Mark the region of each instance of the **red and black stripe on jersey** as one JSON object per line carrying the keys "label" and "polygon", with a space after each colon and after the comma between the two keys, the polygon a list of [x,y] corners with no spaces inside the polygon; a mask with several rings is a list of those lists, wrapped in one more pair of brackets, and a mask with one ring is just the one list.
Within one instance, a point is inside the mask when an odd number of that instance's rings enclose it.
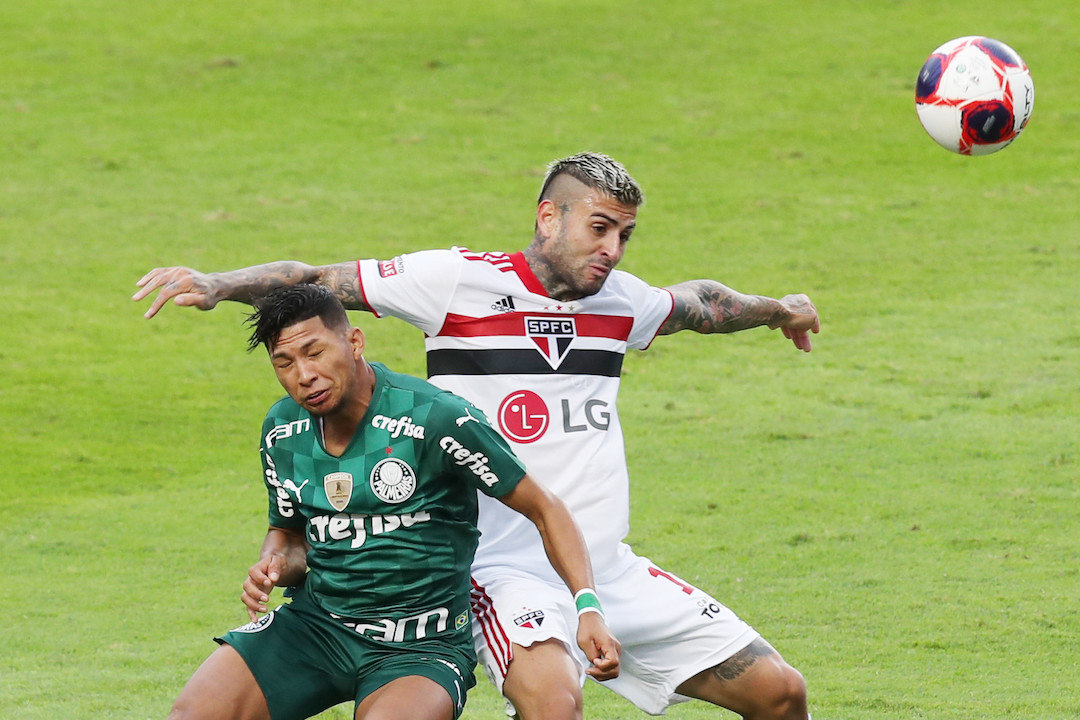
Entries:
{"label": "red and black stripe on jersey", "polygon": [[[544,374],[592,375],[610,377],[620,377],[624,352],[596,349],[570,349],[555,366],[534,348],[497,347],[493,348],[451,348],[429,349],[427,353],[427,369],[429,377],[441,375]],[[503,337],[519,338],[528,336],[526,321],[537,318],[549,318],[554,321],[564,319],[566,315],[519,312],[478,318],[449,314],[437,337],[444,338],[485,338],[488,342]],[[633,326],[633,318],[604,315],[578,314],[573,316],[576,338],[592,337],[625,342]]]}

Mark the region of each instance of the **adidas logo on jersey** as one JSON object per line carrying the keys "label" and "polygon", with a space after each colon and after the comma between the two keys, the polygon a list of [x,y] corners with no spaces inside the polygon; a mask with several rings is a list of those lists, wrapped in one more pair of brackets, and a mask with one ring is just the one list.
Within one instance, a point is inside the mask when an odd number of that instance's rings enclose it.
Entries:
{"label": "adidas logo on jersey", "polygon": [[498,300],[490,306],[492,310],[503,313],[515,311],[515,306],[512,297],[507,296]]}

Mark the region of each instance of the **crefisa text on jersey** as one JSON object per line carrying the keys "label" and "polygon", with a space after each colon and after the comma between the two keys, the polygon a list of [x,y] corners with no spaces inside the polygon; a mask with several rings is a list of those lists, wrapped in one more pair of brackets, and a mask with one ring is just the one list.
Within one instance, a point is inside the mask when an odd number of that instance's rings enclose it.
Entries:
{"label": "crefisa text on jersey", "polygon": [[[424,426],[415,424],[410,416],[392,418],[382,415],[376,415],[371,422],[371,427],[387,430],[393,439],[402,435],[417,439],[422,439],[426,436]],[[271,447],[279,440],[311,430],[311,418],[303,418],[276,426],[266,434],[265,443],[267,447]]]}
{"label": "crefisa text on jersey", "polygon": [[402,435],[417,439],[424,439],[425,435],[425,428],[421,425],[414,424],[412,418],[408,416],[396,418],[391,418],[381,415],[376,415],[371,422],[371,426],[375,428],[387,430],[390,434],[391,438],[396,438]]}
{"label": "crefisa text on jersey", "polygon": [[310,518],[308,522],[308,537],[312,543],[321,543],[351,539],[351,549],[362,547],[369,536],[377,536],[430,521],[430,514],[424,510],[414,513],[405,513],[397,515],[355,515],[344,513],[332,515],[318,515]]}
{"label": "crefisa text on jersey", "polygon": [[499,480],[498,476],[494,474],[486,463],[490,462],[489,458],[481,453],[472,451],[450,436],[444,436],[439,443],[443,450],[454,459],[457,465],[466,466],[489,487],[494,486]]}

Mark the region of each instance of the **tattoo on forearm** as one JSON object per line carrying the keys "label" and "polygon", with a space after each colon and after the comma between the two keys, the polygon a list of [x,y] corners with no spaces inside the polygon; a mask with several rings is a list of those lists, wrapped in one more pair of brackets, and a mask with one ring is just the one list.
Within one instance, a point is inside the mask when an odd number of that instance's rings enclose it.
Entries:
{"label": "tattoo on forearm", "polygon": [[359,310],[368,310],[368,306],[364,301],[364,297],[361,291],[357,269],[355,263],[343,263],[328,267],[319,280],[319,284],[326,286],[335,293],[346,309]]}
{"label": "tattoo on forearm", "polygon": [[728,333],[768,324],[777,320],[780,309],[776,302],[767,298],[739,293],[715,281],[698,280],[683,283],[670,289],[674,298],[673,312],[661,329],[661,334],[668,334],[686,329],[704,333]]}
{"label": "tattoo on forearm", "polygon": [[256,299],[264,296],[276,289],[314,280],[313,268],[298,263],[288,262],[279,262],[265,265],[241,269],[224,274],[220,279],[224,284],[224,298],[250,303]]}
{"label": "tattoo on forearm", "polygon": [[714,676],[720,681],[732,680],[738,677],[748,670],[759,658],[775,653],[775,651],[765,640],[758,638],[745,648],[712,669]]}
{"label": "tattoo on forearm", "polygon": [[355,263],[349,262],[318,268],[298,262],[284,261],[233,271],[223,276],[224,296],[228,299],[250,303],[276,289],[303,283],[317,283],[332,290],[347,309],[368,310],[361,291]]}

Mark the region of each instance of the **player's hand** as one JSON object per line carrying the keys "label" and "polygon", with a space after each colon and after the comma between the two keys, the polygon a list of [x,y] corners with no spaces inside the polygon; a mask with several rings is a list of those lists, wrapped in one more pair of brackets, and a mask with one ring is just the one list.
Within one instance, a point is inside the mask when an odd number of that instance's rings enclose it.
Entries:
{"label": "player's hand", "polygon": [[248,575],[243,584],[241,599],[247,609],[250,618],[253,622],[257,619],[259,613],[267,613],[266,604],[269,600],[269,595],[284,571],[286,562],[283,556],[275,554],[261,559],[249,569]]}
{"label": "player's hand", "polygon": [[788,315],[783,321],[769,325],[770,329],[781,328],[785,337],[792,341],[796,348],[805,352],[810,352],[812,348],[809,332],[817,334],[820,330],[820,321],[816,307],[805,294],[792,294],[782,297],[779,301],[787,311]]}
{"label": "player's hand", "polygon": [[193,306],[203,310],[209,310],[217,305],[219,298],[208,275],[186,267],[169,267],[167,268],[155,268],[141,278],[137,283],[139,290],[133,295],[132,300],[137,301],[147,297],[156,289],[161,289],[144,316],[151,319],[166,302],[172,299],[174,304],[182,306]]}
{"label": "player's hand", "polygon": [[578,644],[592,664],[586,671],[587,675],[598,681],[609,680],[619,676],[619,657],[621,650],[621,645],[608,628],[604,619],[599,613],[589,612],[579,616],[577,636]]}

